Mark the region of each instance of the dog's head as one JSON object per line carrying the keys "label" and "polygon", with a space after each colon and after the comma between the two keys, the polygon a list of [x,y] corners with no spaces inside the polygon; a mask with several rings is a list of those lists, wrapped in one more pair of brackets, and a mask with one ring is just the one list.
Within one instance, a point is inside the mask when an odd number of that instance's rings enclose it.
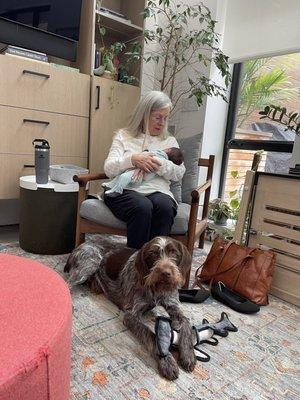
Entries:
{"label": "dog's head", "polygon": [[140,281],[143,286],[148,286],[155,292],[165,292],[172,291],[180,287],[184,284],[187,272],[190,268],[191,264],[191,256],[186,247],[180,242],[168,237],[156,237],[144,245],[138,252],[135,264],[137,270],[139,274]]}

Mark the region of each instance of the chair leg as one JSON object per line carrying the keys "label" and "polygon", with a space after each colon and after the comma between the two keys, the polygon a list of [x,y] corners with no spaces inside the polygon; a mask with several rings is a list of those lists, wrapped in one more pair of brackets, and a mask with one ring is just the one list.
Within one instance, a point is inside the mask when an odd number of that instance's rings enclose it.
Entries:
{"label": "chair leg", "polygon": [[76,231],[75,247],[77,247],[85,241],[85,233],[79,232],[77,233]]}
{"label": "chair leg", "polygon": [[203,249],[204,248],[205,234],[205,229],[201,234],[199,238],[199,248]]}
{"label": "chair leg", "polygon": [[188,289],[189,288],[189,284],[190,276],[191,268],[187,271],[185,279],[185,282],[183,286],[184,289]]}
{"label": "chair leg", "polygon": [[[191,266],[190,269],[187,271],[185,279],[185,282],[183,286],[184,289],[188,289],[189,287],[189,283],[191,270]],[[194,246],[192,244],[188,244],[187,247],[188,250],[191,255],[192,259],[193,258],[193,254]]]}

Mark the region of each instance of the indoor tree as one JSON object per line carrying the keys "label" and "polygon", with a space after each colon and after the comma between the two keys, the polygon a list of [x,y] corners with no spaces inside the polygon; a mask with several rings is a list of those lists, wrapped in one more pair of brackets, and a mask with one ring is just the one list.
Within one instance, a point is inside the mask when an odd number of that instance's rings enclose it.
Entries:
{"label": "indoor tree", "polygon": [[[230,75],[227,56],[223,54],[220,48],[219,34],[215,32],[216,22],[212,17],[210,9],[200,2],[194,6],[171,0],[148,0],[143,13],[145,19],[152,18],[154,22],[152,28],[144,32],[145,43],[154,44],[149,51],[145,51],[144,58],[146,62],[153,61],[157,67],[155,74],[157,89],[164,91],[169,95],[175,108],[178,102],[184,98],[195,97],[198,105],[202,105],[206,96],[220,96],[226,101],[227,88],[230,82]],[[224,86],[219,85],[208,78],[205,69],[210,67],[212,62],[223,77]]]}

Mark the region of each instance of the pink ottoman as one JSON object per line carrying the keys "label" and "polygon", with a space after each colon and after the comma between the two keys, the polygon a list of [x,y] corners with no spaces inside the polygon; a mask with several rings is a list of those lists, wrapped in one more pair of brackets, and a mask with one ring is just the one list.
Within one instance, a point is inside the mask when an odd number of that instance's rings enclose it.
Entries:
{"label": "pink ottoman", "polygon": [[72,311],[70,293],[64,281],[56,272],[33,260],[4,254],[0,254],[0,394],[0,400],[69,400],[70,381],[71,327]]}

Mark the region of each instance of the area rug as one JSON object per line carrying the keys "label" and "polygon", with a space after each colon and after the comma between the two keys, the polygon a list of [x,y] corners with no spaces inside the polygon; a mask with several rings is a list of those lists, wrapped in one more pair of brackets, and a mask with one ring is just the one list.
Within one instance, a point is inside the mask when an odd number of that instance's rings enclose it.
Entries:
{"label": "area rug", "polygon": [[[300,314],[298,308],[271,296],[269,305],[265,307],[256,315],[242,315],[210,298],[201,304],[182,304],[183,310],[193,323],[200,324],[203,318],[216,322],[220,317],[222,311],[226,311],[239,330],[235,333],[231,332],[227,338],[220,338],[218,346],[203,345],[203,349],[212,356],[209,363],[198,363],[193,373],[189,374],[180,369],[180,377],[174,382],[169,382],[159,376],[154,362],[144,349],[125,327],[122,323],[122,313],[102,295],[93,295],[84,287],[79,287],[72,293],[73,303],[73,344],[72,359],[71,400],[126,400],[142,399],[165,400],[177,399],[210,400],[295,400],[300,398]],[[1,252],[32,258],[54,269],[64,277],[63,268],[68,255],[44,256],[27,253],[20,248],[16,242],[8,245],[0,245]],[[201,265],[206,255],[204,251],[196,249],[193,260],[193,270]],[[125,239],[111,236],[111,240],[120,241]]]}

